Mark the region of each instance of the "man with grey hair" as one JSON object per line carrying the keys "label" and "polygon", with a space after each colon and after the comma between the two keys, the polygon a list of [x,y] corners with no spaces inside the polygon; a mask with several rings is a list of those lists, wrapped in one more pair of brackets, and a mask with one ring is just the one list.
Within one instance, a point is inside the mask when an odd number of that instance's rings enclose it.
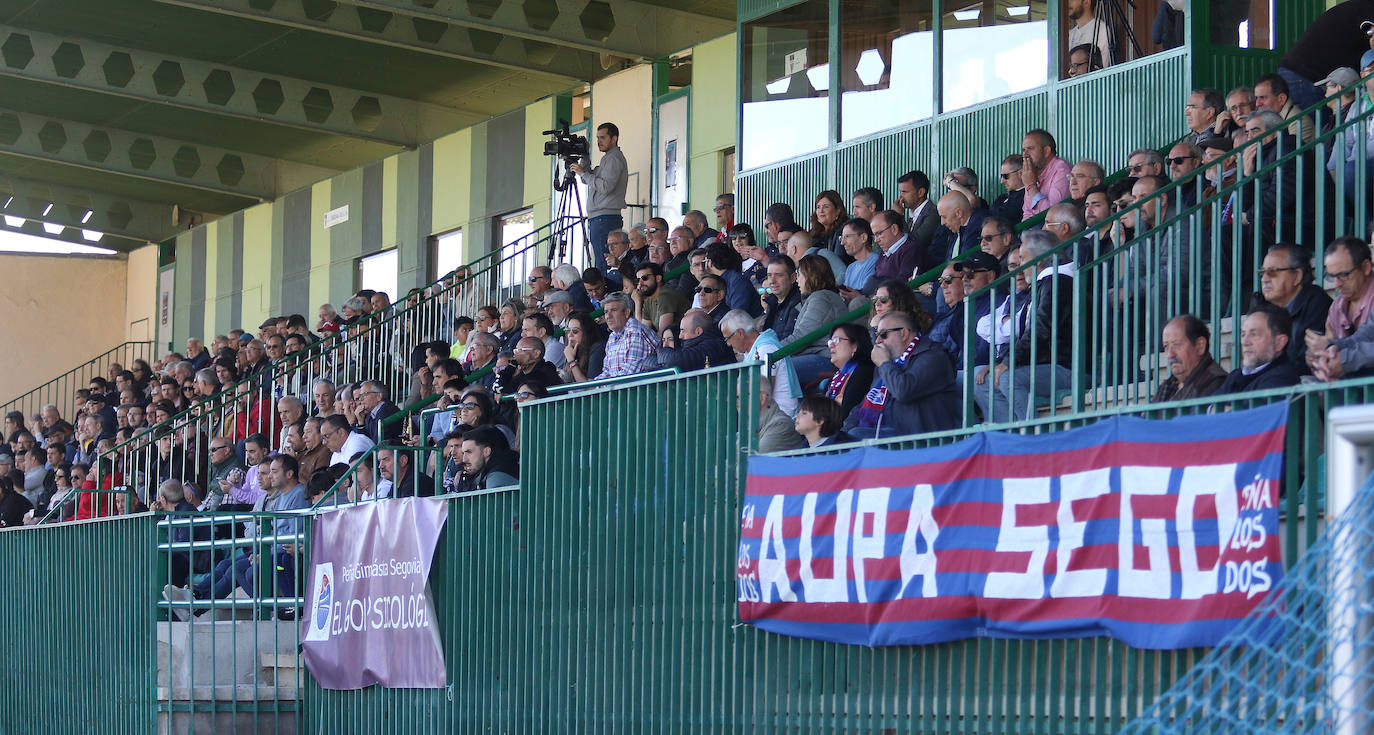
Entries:
{"label": "man with grey hair", "polygon": [[694,245],[698,247],[703,247],[718,240],[720,233],[716,230],[709,227],[708,221],[704,213],[698,210],[691,210],[683,217],[683,225],[691,229],[695,236]]}
{"label": "man with grey hair", "polygon": [[[1086,228],[1086,222],[1081,210],[1073,203],[1063,202],[1048,209],[1042,230],[1053,235],[1057,244],[1067,242],[1081,236]],[[1069,248],[1065,257],[1071,257],[1076,265],[1086,265],[1100,254],[1093,252],[1094,242],[1091,237],[1082,237],[1078,244]]]}
{"label": "man with grey hair", "polygon": [[220,390],[220,383],[216,371],[212,368],[204,368],[197,371],[194,378],[194,387],[199,398],[202,399],[212,396]]}
{"label": "man with grey hair", "polygon": [[312,393],[313,403],[312,416],[324,417],[338,413],[336,402],[336,387],[332,381],[320,377],[312,383]]}
{"label": "man with grey hair", "polygon": [[1069,198],[1081,205],[1086,196],[1088,190],[1103,183],[1106,177],[1106,173],[1101,165],[1091,159],[1085,159],[1074,164],[1070,171],[1069,184]]}
{"label": "man with grey hair", "polygon": [[[1291,156],[1301,143],[1285,129],[1285,119],[1271,109],[1260,108],[1247,119],[1245,127],[1250,141],[1259,140],[1260,144],[1247,146],[1242,153],[1241,166],[1244,175],[1249,176],[1261,169],[1265,169],[1259,177],[1259,197],[1254,197],[1252,188],[1246,187],[1249,198],[1242,222],[1259,228],[1262,237],[1268,242],[1316,242],[1315,224],[1317,220],[1311,195],[1305,201],[1308,211],[1300,211],[1298,204],[1298,191],[1301,187],[1298,166],[1301,158],[1305,177],[1324,167],[1312,165],[1311,152],[1297,156]],[[1288,156],[1286,161],[1278,163],[1280,156]],[[1327,204],[1333,204],[1334,197],[1327,197]]]}
{"label": "man with grey hair", "polygon": [[359,296],[353,296],[346,300],[342,307],[342,317],[345,322],[351,323],[368,313],[369,304],[366,300]]}
{"label": "man with grey hair", "polygon": [[[630,235],[622,230],[616,230],[608,233],[606,241],[607,249],[604,258],[604,263],[598,265],[611,289],[618,290],[622,287],[622,277],[620,273],[621,262],[629,251],[631,247]],[[632,263],[624,264],[632,268]]]}
{"label": "man with grey hair", "polygon": [[644,364],[654,353],[658,346],[658,339],[652,331],[634,317],[635,307],[633,300],[627,295],[620,293],[608,296],[603,302],[605,321],[610,333],[607,342],[601,377],[605,378],[631,375],[640,372]]}
{"label": "man with grey hair", "polygon": [[469,382],[491,388],[496,379],[496,369],[500,347],[500,340],[493,334],[482,332],[476,332],[470,338],[470,346],[468,356],[470,363],[469,376],[482,370],[487,369],[482,376],[475,378],[468,378]]}
{"label": "man with grey hair", "polygon": [[287,395],[280,398],[277,403],[277,411],[280,418],[280,428],[277,447],[281,448],[287,445],[286,437],[291,426],[297,426],[305,420],[306,416],[304,405],[300,399],[291,395]]}
{"label": "man with grey hair", "polygon": [[[737,309],[726,312],[719,325],[722,337],[741,362],[760,361],[764,379],[773,379],[774,375],[786,369],[781,362],[770,368],[767,357],[773,352],[781,348],[781,342],[771,329],[761,330],[755,319],[745,311]],[[795,416],[799,399],[793,395],[792,386],[787,374],[778,375],[773,383],[773,399],[780,409],[789,416]]]}
{"label": "man with grey hair", "polygon": [[365,412],[364,432],[375,444],[385,444],[399,441],[404,427],[404,421],[396,421],[384,425],[383,420],[400,411],[390,400],[389,391],[383,383],[375,380],[363,381],[356,393]]}
{"label": "man with grey hair", "polygon": [[1072,263],[1058,265],[1064,254],[1046,255],[1059,244],[1054,235],[1043,230],[1023,232],[1020,254],[1023,263],[1032,264],[1036,273],[1030,302],[1035,306],[1022,312],[1014,341],[997,357],[993,383],[1008,398],[1013,420],[1021,421],[1033,415],[1037,398],[1048,398],[1051,406],[1056,405],[1072,386],[1073,336],[1075,329],[1091,330],[1091,325],[1078,323],[1072,309],[1074,289]]}
{"label": "man with grey hair", "polygon": [[581,279],[581,273],[576,266],[567,263],[563,263],[555,267],[552,272],[552,288],[567,292],[572,299],[573,308],[589,312],[593,310],[590,298]]}
{"label": "man with grey hair", "polygon": [[1142,148],[1131,152],[1128,157],[1127,172],[1130,177],[1138,178],[1147,175],[1163,175],[1165,171],[1163,158],[1157,150],[1146,148]]}
{"label": "man with grey hair", "polygon": [[186,346],[185,359],[193,364],[193,370],[199,370],[210,365],[213,359],[213,357],[209,351],[205,349],[200,338],[192,337],[187,339]]}
{"label": "man with grey hair", "polygon": [[978,175],[971,167],[956,167],[946,175],[944,183],[951,192],[957,192],[964,195],[973,210],[985,210],[989,208],[988,204],[978,193]]}
{"label": "man with grey hair", "polygon": [[194,379],[196,369],[190,361],[183,360],[174,364],[169,372],[170,376],[176,379],[178,383],[184,385],[185,383]]}

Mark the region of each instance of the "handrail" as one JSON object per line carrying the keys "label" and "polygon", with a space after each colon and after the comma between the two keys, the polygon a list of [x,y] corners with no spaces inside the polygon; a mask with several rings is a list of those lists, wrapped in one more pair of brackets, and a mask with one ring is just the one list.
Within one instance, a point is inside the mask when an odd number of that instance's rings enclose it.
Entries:
{"label": "handrail", "polygon": [[[104,362],[114,354],[121,351],[131,352],[134,347],[155,348],[155,343],[150,340],[130,340],[121,343],[107,350],[79,365],[0,405],[0,413],[7,412],[26,402],[31,397],[53,388],[65,382],[70,385],[85,388],[84,384],[78,386],[73,382],[76,375],[96,365]],[[66,412],[62,415],[69,420]],[[140,359],[149,359],[145,356]],[[47,402],[56,402],[49,399]]]}
{"label": "handrail", "polygon": [[[331,353],[348,342],[395,325],[397,319],[405,318],[427,303],[453,292],[460,287],[473,282],[508,260],[522,256],[546,241],[550,242],[567,228],[577,226],[575,221],[554,230],[553,224],[542,226],[537,231],[544,229],[553,230],[544,237],[534,241],[475,272],[468,272],[465,277],[446,286],[444,281],[469,267],[465,266],[456,269],[429,286],[426,290],[434,289],[436,285],[441,287],[415,303],[402,307],[410,298],[399,299],[389,307],[392,313],[379,319],[371,314],[359,321],[366,325],[355,337],[344,339],[341,332],[334,336],[324,338],[296,352],[284,356],[280,364],[296,366]],[[153,431],[165,427],[178,428],[195,414],[222,409],[235,399],[238,388],[253,381],[263,382],[261,373],[243,377],[229,386],[224,386],[215,394],[190,406],[163,423],[148,427]],[[120,452],[139,448],[147,443],[136,445],[140,438],[136,437],[111,448],[104,456],[116,455]],[[483,261],[505,252],[505,247],[484,255],[475,262]],[[515,242],[531,237],[534,232],[517,238]]]}

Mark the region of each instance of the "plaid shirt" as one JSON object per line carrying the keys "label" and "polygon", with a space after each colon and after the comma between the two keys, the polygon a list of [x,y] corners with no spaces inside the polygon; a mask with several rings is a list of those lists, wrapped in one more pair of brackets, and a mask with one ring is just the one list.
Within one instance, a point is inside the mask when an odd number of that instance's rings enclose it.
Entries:
{"label": "plaid shirt", "polygon": [[618,332],[611,332],[607,342],[602,372],[599,377],[605,378],[629,375],[639,372],[643,364],[656,352],[658,341],[655,335],[637,319],[629,318],[624,328]]}

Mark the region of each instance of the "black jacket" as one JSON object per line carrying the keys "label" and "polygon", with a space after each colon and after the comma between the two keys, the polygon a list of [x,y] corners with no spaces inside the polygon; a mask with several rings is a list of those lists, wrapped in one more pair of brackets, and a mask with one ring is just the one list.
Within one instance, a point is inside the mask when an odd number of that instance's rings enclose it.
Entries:
{"label": "black jacket", "polygon": [[736,362],[735,354],[725,341],[718,327],[713,323],[702,330],[702,334],[686,340],[677,348],[660,347],[646,364],[644,369],[675,368],[684,371],[697,370]]}
{"label": "black jacket", "polygon": [[369,413],[365,420],[364,433],[378,445],[400,441],[405,422],[400,420],[384,425],[382,420],[399,412],[399,408],[389,401],[383,401],[374,411]]}
{"label": "black jacket", "polygon": [[513,394],[524,380],[536,380],[546,388],[561,384],[562,381],[555,366],[547,360],[543,360],[528,374],[518,373],[517,365],[511,364],[500,372],[495,385],[493,391],[503,396]]}
{"label": "black jacket", "polygon": [[[1018,367],[1032,364],[1032,347],[1035,351],[1035,364],[1050,364],[1052,358],[1057,358],[1057,364],[1071,369],[1073,336],[1075,329],[1090,329],[1089,325],[1078,323],[1072,311],[1074,278],[1063,274],[1055,274],[1035,281],[1033,297],[1035,306],[1034,327],[1030,326],[1030,308],[1026,309],[1019,318],[1021,322],[1015,346],[1015,360]],[[1052,346],[1057,346],[1057,353],[1053,354]]]}
{"label": "black jacket", "polygon": [[802,301],[800,290],[794,283],[780,303],[773,294],[766,295],[765,299],[767,306],[763,324],[763,329],[772,329],[779,339],[786,339],[794,330],[797,317]]}
{"label": "black jacket", "polygon": [[1254,375],[1244,375],[1241,369],[1234,370],[1227,377],[1215,395],[1227,394],[1295,386],[1301,381],[1297,370],[1286,354],[1281,354]]}
{"label": "black jacket", "polygon": [[1309,373],[1305,359],[1306,346],[1304,333],[1309,330],[1324,334],[1326,321],[1332,301],[1326,292],[1316,285],[1306,284],[1298,293],[1286,308],[1292,317],[1292,328],[1286,353],[1294,368],[1300,375]]}

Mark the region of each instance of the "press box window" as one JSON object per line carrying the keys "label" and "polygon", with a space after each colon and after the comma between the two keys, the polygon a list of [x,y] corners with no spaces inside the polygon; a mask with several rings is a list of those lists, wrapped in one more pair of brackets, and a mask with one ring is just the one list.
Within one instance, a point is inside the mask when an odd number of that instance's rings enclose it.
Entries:
{"label": "press box window", "polygon": [[933,111],[931,66],[933,57],[932,3],[928,0],[847,0],[841,4],[841,140],[849,140],[930,117]]}
{"label": "press box window", "polygon": [[741,76],[743,168],[748,169],[824,148],[828,142],[830,73],[828,53],[828,1],[810,0],[744,25],[743,60]]}
{"label": "press box window", "polygon": [[1049,51],[1047,13],[1047,2],[965,1],[944,3],[942,43],[943,49],[943,106],[945,111],[956,110],[1045,85],[1048,80]]}

